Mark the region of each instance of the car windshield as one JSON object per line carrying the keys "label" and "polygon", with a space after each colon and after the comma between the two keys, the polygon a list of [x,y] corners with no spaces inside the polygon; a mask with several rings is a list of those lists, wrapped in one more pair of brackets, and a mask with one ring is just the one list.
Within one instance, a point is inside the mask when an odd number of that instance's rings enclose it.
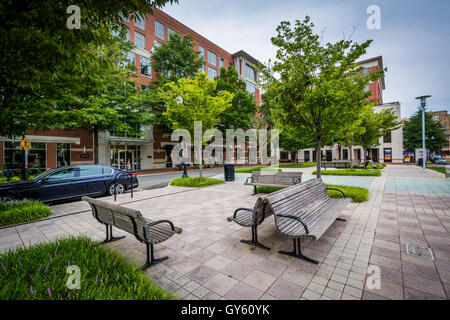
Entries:
{"label": "car windshield", "polygon": [[48,170],[43,172],[37,175],[30,180],[36,181],[49,174],[54,171],[56,170],[54,169],[50,169]]}

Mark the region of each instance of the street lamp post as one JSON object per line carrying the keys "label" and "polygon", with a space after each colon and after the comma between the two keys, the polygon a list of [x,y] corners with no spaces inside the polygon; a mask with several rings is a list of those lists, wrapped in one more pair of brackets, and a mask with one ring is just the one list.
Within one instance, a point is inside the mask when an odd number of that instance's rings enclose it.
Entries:
{"label": "street lamp post", "polygon": [[414,98],[417,99],[421,101],[422,115],[422,152],[423,172],[426,172],[426,154],[425,135],[425,113],[426,103],[426,99],[431,97],[431,95],[426,95],[418,97]]}
{"label": "street lamp post", "polygon": [[[183,173],[182,178],[188,178],[187,167],[187,163],[186,165],[184,154],[186,146],[186,142],[183,142],[183,150],[182,157]],[[180,96],[179,95],[176,99],[177,104],[183,104],[183,98]]]}

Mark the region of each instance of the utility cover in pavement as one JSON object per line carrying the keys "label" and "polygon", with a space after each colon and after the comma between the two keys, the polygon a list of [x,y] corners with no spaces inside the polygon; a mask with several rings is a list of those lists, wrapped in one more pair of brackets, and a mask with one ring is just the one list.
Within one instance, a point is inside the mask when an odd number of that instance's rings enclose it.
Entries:
{"label": "utility cover in pavement", "polygon": [[428,259],[435,260],[435,258],[433,252],[431,248],[423,247],[416,245],[410,244],[406,244],[406,253],[409,255],[420,257]]}

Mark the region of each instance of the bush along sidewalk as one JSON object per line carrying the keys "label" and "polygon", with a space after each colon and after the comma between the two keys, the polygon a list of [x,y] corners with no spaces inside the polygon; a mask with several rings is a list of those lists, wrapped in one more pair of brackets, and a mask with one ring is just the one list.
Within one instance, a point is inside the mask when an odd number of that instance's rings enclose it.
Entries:
{"label": "bush along sidewalk", "polygon": [[276,171],[281,172],[282,170],[276,167],[269,167],[255,166],[257,167],[247,168],[243,168],[235,169],[235,172],[238,173],[251,173],[254,171]]}
{"label": "bush along sidewalk", "polygon": [[[332,185],[326,184],[326,187],[342,190],[345,194],[347,198],[352,198],[352,202],[357,203],[364,202],[368,200],[369,194],[369,190],[364,188],[351,186],[336,185]],[[270,187],[258,186],[256,192],[266,194],[274,192],[284,188],[281,187]],[[327,190],[328,196],[332,198],[343,198],[342,192],[331,190]]]}
{"label": "bush along sidewalk", "polygon": [[177,178],[171,181],[170,185],[172,186],[189,187],[203,187],[207,186],[221,184],[225,182],[222,180],[212,178],[204,177],[188,177],[186,178]]}
{"label": "bush along sidewalk", "polygon": [[[108,300],[126,300],[130,299],[163,300],[176,299],[173,295],[152,283],[149,276],[135,269],[131,263],[118,252],[95,242],[86,237],[70,237],[47,243],[41,243],[25,248],[10,250],[0,255],[0,300],[26,300],[30,299],[43,300],[91,300],[95,299]],[[76,275],[68,273],[68,266],[79,266],[79,289],[69,289],[68,284],[73,288],[76,284]]]}
{"label": "bush along sidewalk", "polygon": [[[344,169],[340,170],[321,170],[321,175],[326,175],[345,176],[381,176],[381,171],[376,169],[370,170],[350,169]],[[317,171],[315,171],[311,174],[316,175]]]}
{"label": "bush along sidewalk", "polygon": [[18,200],[20,201],[4,202],[0,202],[0,227],[18,224],[36,220],[44,218],[48,216],[52,213],[50,208],[45,204],[35,200]]}

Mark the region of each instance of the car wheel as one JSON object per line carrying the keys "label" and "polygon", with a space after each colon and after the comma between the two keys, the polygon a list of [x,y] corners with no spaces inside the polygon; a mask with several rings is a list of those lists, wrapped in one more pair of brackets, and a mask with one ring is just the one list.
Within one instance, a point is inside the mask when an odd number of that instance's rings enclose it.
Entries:
{"label": "car wheel", "polygon": [[[117,195],[120,195],[124,193],[125,191],[125,186],[123,184],[119,183],[118,182],[116,189]],[[114,190],[115,184],[113,183],[108,187],[108,191],[109,195],[114,195]]]}
{"label": "car wheel", "polygon": [[0,203],[7,203],[15,201],[15,198],[11,196],[7,195],[0,195]]}

